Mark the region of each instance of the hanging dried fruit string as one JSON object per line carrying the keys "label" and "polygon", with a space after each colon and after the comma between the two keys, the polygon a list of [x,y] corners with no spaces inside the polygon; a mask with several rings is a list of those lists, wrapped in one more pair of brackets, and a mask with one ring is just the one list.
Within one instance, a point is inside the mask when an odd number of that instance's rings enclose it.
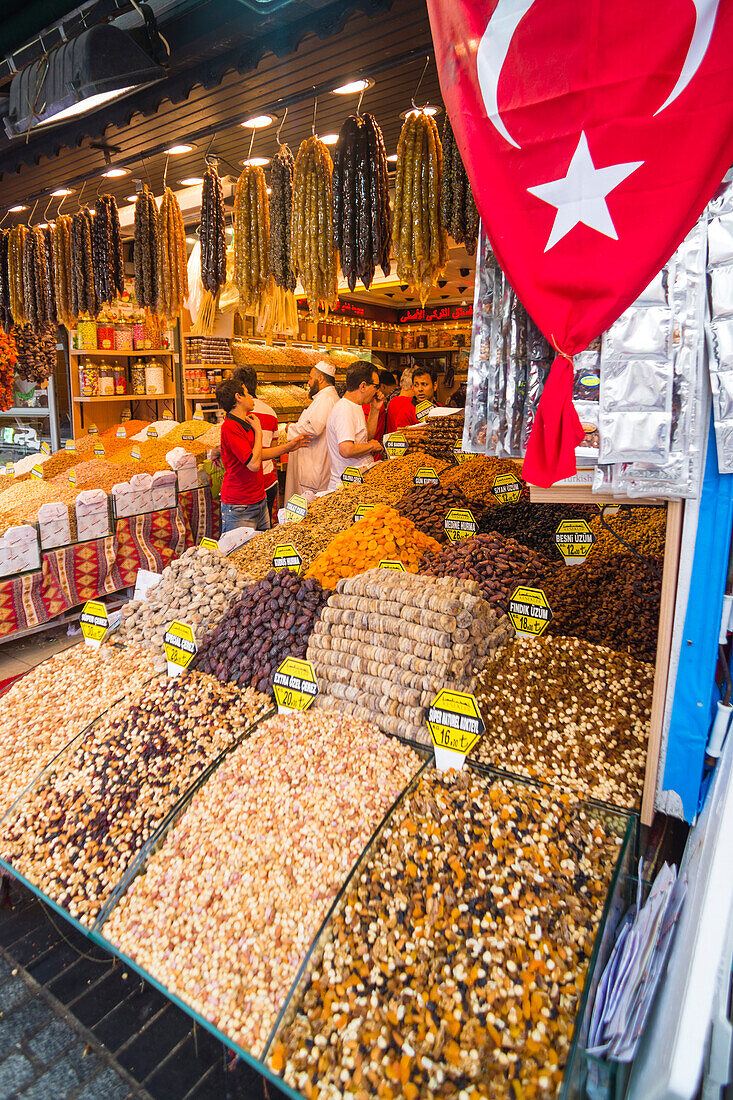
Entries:
{"label": "hanging dried fruit string", "polygon": [[216,296],[226,281],[225,217],[222,184],[215,166],[211,164],[206,169],[202,190],[201,223],[200,231],[201,253],[201,276],[204,289]]}
{"label": "hanging dried fruit string", "polygon": [[16,225],[10,231],[8,245],[8,261],[10,298],[11,312],[14,324],[24,324],[26,320],[23,273],[23,264],[25,237],[28,231],[25,225]]}
{"label": "hanging dried fruit string", "polygon": [[295,162],[291,151],[287,145],[281,145],[272,160],[270,180],[271,192],[269,205],[270,209],[269,264],[275,287],[272,305],[272,327],[279,333],[298,334],[297,306],[294,294],[296,278],[293,268],[291,241],[294,166]]}
{"label": "hanging dried fruit string", "polygon": [[73,305],[73,275],[71,242],[73,231],[73,223],[71,215],[58,215],[55,223],[53,237],[53,271],[57,317],[59,322],[70,328],[75,326],[78,314]]}
{"label": "hanging dried fruit string", "polygon": [[[5,411],[13,406],[14,400],[14,382],[15,368],[17,361],[17,350],[14,337],[5,331],[0,331],[0,410]],[[7,230],[5,235],[7,239]]]}
{"label": "hanging dried fruit string", "polygon": [[43,231],[38,227],[32,227],[27,232],[24,242],[23,265],[23,289],[27,322],[37,333],[46,325],[45,280],[45,245]]}
{"label": "hanging dried fruit string", "polygon": [[111,304],[114,299],[122,294],[124,287],[120,224],[116,201],[112,195],[99,195],[97,199],[92,231],[93,261],[96,295],[100,303]]}
{"label": "hanging dried fruit string", "polygon": [[441,206],[441,219],[443,227],[453,238],[456,243],[464,245],[469,255],[474,255],[477,247],[479,224],[479,217],[472,191],[455,139],[449,117],[446,111],[442,134],[443,160],[443,172]]}
{"label": "hanging dried fruit string", "polygon": [[157,302],[157,264],[158,232],[158,212],[154,197],[146,184],[138,195],[135,206],[134,231],[134,258],[135,294],[138,305],[147,310],[155,311]]}
{"label": "hanging dried fruit string", "polygon": [[8,262],[8,247],[11,230],[0,230],[0,325],[7,334],[12,327],[13,321],[11,309],[10,290],[10,276]]}
{"label": "hanging dried fruit string", "polygon": [[166,187],[161,202],[158,225],[157,296],[157,308],[159,315],[169,322],[175,321],[182,311],[184,302],[188,295],[188,283],[185,232],[179,203],[171,189]]}
{"label": "hanging dried fruit string", "polygon": [[442,147],[434,119],[422,110],[409,114],[403,126],[398,146],[393,233],[393,241],[398,277],[410,287],[424,305],[432,285],[444,270],[447,260],[447,236],[441,220],[442,160]]}
{"label": "hanging dried fruit string", "polygon": [[44,284],[46,315],[47,323],[56,327],[58,323],[54,276],[54,229],[53,225],[48,225],[43,229],[44,251]]}
{"label": "hanging dried fruit string", "polygon": [[385,276],[390,272],[389,256],[391,245],[391,220],[386,152],[381,130],[372,115],[351,115],[344,121],[334,155],[333,182],[333,229],[334,245],[340,255],[341,268],[352,292],[358,277],[366,288],[370,287],[377,266],[382,266]]}
{"label": "hanging dried fruit string", "polygon": [[246,165],[237,182],[234,207],[234,281],[239,293],[240,309],[259,311],[262,296],[266,293],[270,277],[269,262],[270,215],[265,177],[261,167]]}
{"label": "hanging dried fruit string", "polygon": [[85,207],[72,217],[71,250],[72,272],[72,311],[77,316],[82,313],[86,313],[92,317],[96,317],[100,308],[95,286],[92,246],[92,218],[90,210]]}
{"label": "hanging dried fruit string", "polygon": [[300,279],[306,294],[311,315],[316,316],[320,308],[327,311],[337,305],[337,262],[332,229],[332,161],[327,148],[317,137],[313,136],[302,142],[295,162],[293,192],[292,248],[295,273]]}

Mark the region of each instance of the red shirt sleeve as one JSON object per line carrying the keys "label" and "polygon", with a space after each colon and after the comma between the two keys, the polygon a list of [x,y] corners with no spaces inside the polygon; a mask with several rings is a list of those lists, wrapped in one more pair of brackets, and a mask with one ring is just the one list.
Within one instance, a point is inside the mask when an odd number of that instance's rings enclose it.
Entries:
{"label": "red shirt sleeve", "polygon": [[254,431],[233,430],[227,433],[227,444],[229,449],[235,458],[244,465],[248,464],[252,458],[254,441]]}

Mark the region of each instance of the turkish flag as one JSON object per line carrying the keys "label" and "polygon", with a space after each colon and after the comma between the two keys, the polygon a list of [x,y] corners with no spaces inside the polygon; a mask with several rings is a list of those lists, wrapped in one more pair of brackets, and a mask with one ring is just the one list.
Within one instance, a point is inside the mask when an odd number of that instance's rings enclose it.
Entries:
{"label": "turkish flag", "polygon": [[490,244],[505,273],[536,324],[559,351],[541,399],[523,467],[528,480],[546,486],[575,472],[574,448],[583,435],[572,405],[572,355],[582,351],[635,300],[687,235],[733,161],[733,0],[667,0],[650,4],[633,0],[427,0],[442,92]]}

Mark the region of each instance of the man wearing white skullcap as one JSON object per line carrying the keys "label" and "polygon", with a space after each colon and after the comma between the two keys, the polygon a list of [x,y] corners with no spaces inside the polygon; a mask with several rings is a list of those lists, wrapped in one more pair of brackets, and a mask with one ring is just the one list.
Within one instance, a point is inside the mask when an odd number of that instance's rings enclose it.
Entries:
{"label": "man wearing white skullcap", "polygon": [[328,448],[326,440],[326,423],[330,412],[339,399],[335,386],[335,364],[325,359],[320,361],[311,369],[308,380],[308,392],[312,400],[310,405],[301,415],[296,423],[288,426],[288,439],[305,433],[311,437],[310,445],[290,455],[287,466],[285,498],[286,502],[294,493],[319,493],[327,490],[330,477],[330,466]]}

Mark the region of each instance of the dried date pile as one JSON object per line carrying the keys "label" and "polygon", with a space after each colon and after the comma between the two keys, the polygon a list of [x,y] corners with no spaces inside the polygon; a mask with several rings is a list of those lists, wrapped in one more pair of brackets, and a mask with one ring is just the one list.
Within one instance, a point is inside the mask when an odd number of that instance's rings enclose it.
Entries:
{"label": "dried date pile", "polygon": [[247,734],[254,722],[270,709],[270,701],[261,694],[222,685],[210,677],[191,672],[178,679],[163,680],[145,688],[117,706],[85,735],[82,745],[59,759],[0,829],[0,850],[2,857],[52,899],[87,926],[92,925],[133,859],[174,805],[212,760]]}
{"label": "dried date pile", "polygon": [[442,543],[446,542],[445,519],[447,512],[452,508],[470,509],[470,503],[460,490],[454,487],[428,486],[415,486],[402,496],[396,506],[399,513],[413,522],[417,528]]}
{"label": "dried date pile", "polygon": [[518,584],[533,584],[546,573],[547,563],[532,550],[511,538],[505,538],[497,533],[491,532],[451,543],[439,551],[425,554],[420,569],[420,574],[437,577],[449,576],[475,581],[487,602],[501,613],[506,611],[510,596]]}
{"label": "dried date pile", "polygon": [[543,580],[541,586],[547,597],[553,616],[548,627],[548,634],[573,636],[629,654],[643,661],[655,661],[660,605],[662,564],[660,559],[644,560],[628,554],[620,554],[594,559],[592,550],[585,563],[569,568],[563,565],[553,568]]}
{"label": "dried date pile", "polygon": [[332,901],[380,820],[415,772],[420,762],[410,749],[381,735],[374,727],[338,715],[310,712],[290,717],[276,716],[264,724],[217,769],[104,926],[105,935],[162,983],[239,1044],[260,1054],[307,950]]}
{"label": "dried date pile", "polygon": [[463,435],[464,413],[461,411],[445,416],[429,418],[418,425],[400,429],[401,433],[405,435],[408,441],[408,454],[421,450],[433,457],[442,459],[447,462],[454,462],[454,450],[460,443]]}
{"label": "dried date pile", "polygon": [[471,691],[476,673],[514,633],[508,619],[500,616],[480,597],[477,585],[453,579],[431,580],[411,574],[374,569],[340,583],[315,624],[306,653],[316,672],[321,692],[314,705],[328,709],[337,709],[375,723],[385,732],[429,744],[429,735],[425,720],[428,708],[439,690],[445,686]]}
{"label": "dried date pile", "polygon": [[654,666],[623,654],[573,638],[542,638],[535,640],[516,638],[479,677],[477,696],[490,735],[483,737],[471,755],[487,764],[546,780],[580,795],[635,808],[643,789],[654,674]]}
{"label": "dried date pile", "polygon": [[576,803],[506,781],[493,782],[470,771],[440,775],[431,769],[405,798],[368,855],[368,862],[344,896],[307,968],[304,986],[287,1010],[269,1055],[270,1066],[303,1095],[331,1100],[377,1097],[410,1100],[490,1097],[494,1100],[552,1100],[557,1096],[569,1053],[575,1017],[620,842]]}
{"label": "dried date pile", "polygon": [[328,595],[317,580],[304,578],[284,568],[279,571],[272,570],[263,578],[245,589],[241,597],[207,638],[194,659],[192,667],[213,675],[222,681],[231,681],[241,686],[251,686],[266,693],[272,689],[274,674],[284,657],[304,658],[310,634]]}

